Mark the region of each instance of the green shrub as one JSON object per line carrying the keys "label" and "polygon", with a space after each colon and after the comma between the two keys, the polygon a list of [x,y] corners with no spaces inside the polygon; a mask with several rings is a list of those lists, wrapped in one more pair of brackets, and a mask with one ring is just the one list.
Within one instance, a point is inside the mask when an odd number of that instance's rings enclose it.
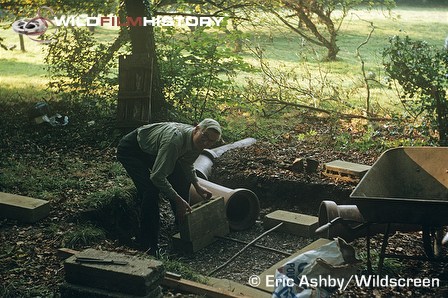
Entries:
{"label": "green shrub", "polygon": [[[402,103],[413,116],[417,117],[423,114],[426,118],[430,119],[430,129],[438,133],[439,144],[443,146],[448,145],[448,100],[447,96],[448,82],[448,49],[444,49],[442,45],[438,48],[434,47],[424,41],[416,41],[412,40],[407,36],[401,39],[398,35],[390,38],[390,44],[383,51],[385,69],[391,78],[397,82],[402,88],[401,93]],[[427,135],[430,136],[432,132],[428,131]]]}

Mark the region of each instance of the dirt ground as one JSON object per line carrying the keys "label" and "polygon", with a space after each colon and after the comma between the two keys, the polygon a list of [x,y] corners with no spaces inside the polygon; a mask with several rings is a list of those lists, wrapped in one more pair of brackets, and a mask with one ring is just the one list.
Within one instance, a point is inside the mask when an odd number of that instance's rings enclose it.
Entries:
{"label": "dirt ground", "polygon": [[[58,297],[58,286],[64,279],[63,265],[56,255],[57,249],[64,245],[63,236],[81,223],[74,204],[70,204],[102,188],[106,189],[115,183],[108,172],[97,165],[115,163],[115,146],[118,139],[104,139],[110,144],[98,150],[97,139],[111,132],[103,127],[89,128],[74,119],[72,128],[54,130],[32,127],[7,121],[7,114],[17,115],[17,110],[13,107],[5,112],[0,130],[2,153],[2,168],[19,160],[27,164],[30,170],[34,167],[45,167],[54,175],[74,175],[85,184],[82,188],[72,187],[63,190],[63,194],[52,203],[53,207],[49,217],[34,224],[25,224],[12,220],[0,219],[0,290],[9,297]],[[336,130],[327,120],[316,117],[312,119],[303,119],[290,129],[277,137],[275,141],[258,141],[253,146],[230,150],[215,160],[211,181],[230,188],[248,188],[257,194],[261,207],[260,216],[254,226],[245,231],[231,232],[229,237],[248,242],[264,232],[262,221],[265,215],[277,209],[315,215],[322,200],[331,200],[341,204],[350,204],[350,193],[357,184],[323,176],[322,171],[325,163],[338,159],[368,165],[372,165],[382,152],[377,150],[334,149],[334,138],[342,130],[350,132],[354,138],[363,133],[348,125]],[[446,263],[391,259],[385,263],[385,273],[397,277],[440,278],[440,287],[431,288],[417,287],[393,287],[361,288],[351,285],[345,291],[333,293],[335,297],[446,297],[448,274]],[[259,274],[290,254],[311,243],[314,239],[295,236],[287,233],[273,232],[259,240],[256,244],[276,249],[279,253],[253,247],[244,252],[225,268],[213,274],[213,277],[224,278],[246,284],[250,275]],[[171,248],[171,237],[176,231],[168,205],[165,201],[162,205],[162,228],[161,242],[165,255],[189,265],[198,273],[206,276],[243,248],[244,244],[228,240],[220,240],[193,255],[177,255]],[[390,237],[388,252],[423,255],[421,232],[405,233],[399,232]],[[113,238],[107,238],[92,247],[128,253],[137,253],[134,249]],[[366,274],[366,247],[364,237],[351,242],[361,262],[358,274]],[[317,160],[315,171],[303,172],[293,164],[297,158]],[[372,238],[372,259],[375,263],[382,240],[381,235]],[[0,180],[0,190],[27,195],[19,185],[6,188]],[[376,137],[393,137],[389,127],[381,126]],[[194,297],[165,289],[165,297]],[[85,172],[80,173],[70,165],[83,163]],[[312,130],[312,135],[302,136]]]}

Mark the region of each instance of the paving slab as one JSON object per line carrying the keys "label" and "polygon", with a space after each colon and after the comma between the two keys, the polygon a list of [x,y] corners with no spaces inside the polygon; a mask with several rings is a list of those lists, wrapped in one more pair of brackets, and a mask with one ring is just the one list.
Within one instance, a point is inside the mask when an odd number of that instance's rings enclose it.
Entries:
{"label": "paving slab", "polygon": [[[65,280],[71,284],[126,294],[140,296],[145,296],[158,287],[165,274],[165,268],[161,262],[145,256],[131,256],[113,252],[103,251],[92,249],[86,249],[69,258],[64,262],[65,276]],[[79,262],[79,258],[88,258],[109,261],[114,261],[109,263]],[[126,265],[120,265],[121,262]]]}
{"label": "paving slab", "polygon": [[48,216],[50,209],[50,205],[48,201],[25,196],[18,195],[9,193],[0,192],[0,217],[15,219],[19,220],[24,222],[33,223]]}
{"label": "paving slab", "polygon": [[284,223],[281,227],[276,230],[281,231],[297,235],[311,238],[315,238],[315,231],[318,227],[318,218],[315,216],[313,216],[281,210],[277,210],[273,212],[268,214],[267,214],[263,220],[263,224],[265,229],[269,229],[274,227],[280,223]]}

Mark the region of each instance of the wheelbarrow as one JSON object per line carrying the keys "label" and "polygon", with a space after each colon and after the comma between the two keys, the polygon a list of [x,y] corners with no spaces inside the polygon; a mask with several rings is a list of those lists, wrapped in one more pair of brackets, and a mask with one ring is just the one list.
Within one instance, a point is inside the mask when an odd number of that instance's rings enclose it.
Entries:
{"label": "wheelbarrow", "polygon": [[[385,151],[364,176],[351,194],[350,197],[359,210],[367,224],[386,224],[378,268],[380,272],[385,257],[395,257],[391,255],[385,255],[390,225],[395,223],[420,225],[422,230],[423,246],[427,259],[435,259],[440,256],[444,227],[448,225],[448,147],[400,147]],[[370,255],[370,240],[368,236],[367,248],[368,260]]]}

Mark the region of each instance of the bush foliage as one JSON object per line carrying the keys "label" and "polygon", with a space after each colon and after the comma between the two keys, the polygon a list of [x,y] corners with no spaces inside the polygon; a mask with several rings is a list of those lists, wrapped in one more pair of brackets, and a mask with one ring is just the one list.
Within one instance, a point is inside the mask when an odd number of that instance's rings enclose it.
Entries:
{"label": "bush foliage", "polygon": [[385,69],[392,79],[397,81],[402,87],[402,102],[415,116],[424,113],[429,120],[431,130],[438,132],[439,141],[440,145],[448,145],[448,101],[446,92],[448,87],[448,49],[445,49],[441,46],[437,48],[423,41],[413,41],[407,35],[404,39],[394,35],[390,40],[390,45],[384,50],[383,54],[386,59],[385,64]]}

